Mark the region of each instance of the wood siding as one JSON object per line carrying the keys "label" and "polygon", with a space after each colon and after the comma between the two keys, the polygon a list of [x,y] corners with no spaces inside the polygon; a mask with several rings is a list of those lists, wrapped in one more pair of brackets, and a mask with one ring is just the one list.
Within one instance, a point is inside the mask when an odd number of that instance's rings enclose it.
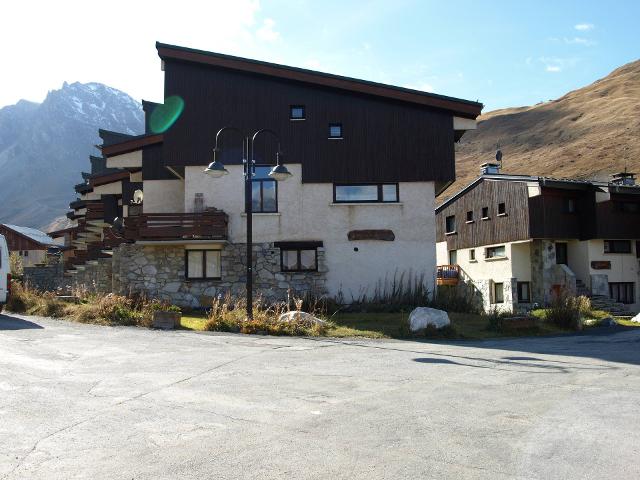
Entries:
{"label": "wood siding", "polygon": [[170,171],[165,168],[163,158],[163,144],[156,144],[149,146],[143,147],[142,154],[142,174],[144,180],[171,180],[176,178]]}
{"label": "wood siding", "polygon": [[[269,128],[279,133],[285,162],[303,164],[302,182],[358,182],[447,181],[455,179],[453,118],[451,112],[327,88],[318,87],[246,72],[236,72],[220,68],[166,60],[165,65],[165,96],[180,95],[186,104],[182,115],[164,135],[163,160],[165,165],[205,165],[211,162],[216,130],[230,124],[250,133],[261,128]],[[223,137],[221,160],[228,164],[241,163],[240,138],[231,132]],[[258,163],[274,163],[275,143],[266,137],[256,144],[255,158]],[[343,140],[328,140],[328,123],[342,123]],[[306,120],[290,121],[290,105],[305,105]]]}
{"label": "wood siding", "polygon": [[611,200],[596,204],[597,232],[598,238],[609,239],[636,239],[640,238],[640,214],[621,211],[617,202],[626,202],[635,203],[640,202],[640,195],[627,195],[611,194]]}
{"label": "wood siding", "polygon": [[[578,190],[542,188],[541,195],[529,198],[530,232],[531,238],[558,239],[578,239],[582,240],[592,238],[595,232],[594,209],[595,195],[592,190]],[[573,199],[575,207],[575,213],[567,212],[567,199]]]}
{"label": "wood siding", "polygon": [[[448,250],[453,250],[527,239],[529,235],[529,223],[528,192],[526,182],[516,182],[484,180],[464,195],[443,209],[436,216],[437,242],[446,241]],[[447,217],[455,214],[456,234],[445,235],[445,221]],[[498,207],[499,203],[505,203],[506,215],[498,217]],[[474,211],[474,223],[466,223],[466,216],[468,211]],[[488,207],[489,220],[481,220],[483,207]]]}
{"label": "wood siding", "polygon": [[46,250],[47,247],[35,241],[30,238],[5,227],[4,225],[0,225],[0,234],[5,237],[10,252],[16,252],[22,250]]}

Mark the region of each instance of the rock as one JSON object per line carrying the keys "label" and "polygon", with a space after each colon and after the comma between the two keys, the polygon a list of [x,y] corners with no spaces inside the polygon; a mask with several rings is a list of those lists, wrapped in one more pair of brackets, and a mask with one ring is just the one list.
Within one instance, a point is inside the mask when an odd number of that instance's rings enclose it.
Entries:
{"label": "rock", "polygon": [[632,322],[640,323],[640,313],[639,313],[632,318],[629,320]]}
{"label": "rock", "polygon": [[611,327],[618,325],[612,317],[606,317],[600,321],[600,326]]}
{"label": "rock", "polygon": [[431,325],[438,329],[450,325],[450,321],[447,312],[440,310],[427,307],[418,307],[411,312],[409,316],[409,326],[411,331],[414,332],[427,328],[428,325]]}
{"label": "rock", "polygon": [[147,265],[142,268],[142,270],[143,274],[148,275],[155,275],[157,272],[157,270],[155,266],[151,265]]}
{"label": "rock", "polygon": [[281,314],[277,321],[284,322],[299,321],[307,325],[312,325],[323,324],[326,322],[306,312],[300,311],[291,311]]}

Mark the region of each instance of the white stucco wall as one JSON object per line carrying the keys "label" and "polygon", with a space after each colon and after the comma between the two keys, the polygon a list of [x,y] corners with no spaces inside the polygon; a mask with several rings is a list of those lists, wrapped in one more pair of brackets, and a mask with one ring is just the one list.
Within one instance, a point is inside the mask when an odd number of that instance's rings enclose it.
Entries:
{"label": "white stucco wall", "polygon": [[[346,301],[365,293],[372,294],[377,282],[392,278],[395,272],[411,272],[425,275],[427,287],[433,292],[435,271],[435,235],[434,182],[400,183],[400,204],[386,204],[333,205],[333,184],[301,184],[301,164],[286,164],[293,177],[278,185],[278,214],[255,214],[253,222],[254,242],[267,242],[289,240],[322,240],[325,248],[325,262],[328,269],[327,284],[330,295],[344,294]],[[229,175],[216,179],[204,174],[201,167],[185,167],[184,210],[193,211],[195,193],[203,193],[205,206],[221,209],[229,215],[229,240],[234,243],[245,243],[244,188],[241,166],[228,166]],[[349,230],[390,229],[395,233],[395,241],[348,241],[347,236]],[[145,207],[147,202],[147,190],[145,181]]]}
{"label": "white stucco wall", "polygon": [[107,158],[106,164],[107,168],[142,168],[142,150],[138,150],[136,151],[127,153],[120,155],[114,156]]}
{"label": "white stucco wall", "polygon": [[144,199],[143,204],[143,213],[180,213],[184,212],[185,184],[183,180],[145,180],[143,183]]}

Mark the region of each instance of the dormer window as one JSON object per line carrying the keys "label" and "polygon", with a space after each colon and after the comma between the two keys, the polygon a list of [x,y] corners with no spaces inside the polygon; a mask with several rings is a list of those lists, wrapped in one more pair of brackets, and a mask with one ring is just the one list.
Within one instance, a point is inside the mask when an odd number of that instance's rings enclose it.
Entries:
{"label": "dormer window", "polygon": [[305,120],[306,117],[305,112],[305,107],[302,105],[291,105],[290,108],[290,120]]}
{"label": "dormer window", "polygon": [[342,139],[343,137],[342,124],[340,123],[330,123],[329,126],[329,138],[332,139]]}

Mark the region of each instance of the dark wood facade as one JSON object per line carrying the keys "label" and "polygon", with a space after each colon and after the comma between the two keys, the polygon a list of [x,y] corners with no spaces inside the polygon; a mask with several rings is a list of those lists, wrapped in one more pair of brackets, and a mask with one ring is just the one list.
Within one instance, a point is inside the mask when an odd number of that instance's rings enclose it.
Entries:
{"label": "dark wood facade", "polygon": [[[527,184],[523,182],[482,181],[462,196],[438,212],[436,216],[436,226],[437,242],[447,241],[448,249],[452,250],[525,239],[529,238],[529,216]],[[455,233],[447,235],[445,225],[446,217],[455,215]],[[498,215],[498,207],[500,203],[505,203],[505,215]],[[482,208],[488,208],[488,218],[482,220]],[[473,212],[473,221],[467,224],[467,215],[469,211]]]}
{"label": "dark wood facade", "polygon": [[[632,189],[633,193],[620,194],[612,193],[609,200],[597,202],[597,192],[606,193],[609,186],[584,182],[550,181],[534,178],[524,179],[496,178],[479,178],[467,189],[436,210],[437,242],[446,241],[448,250],[453,250],[530,239],[566,240],[570,239],[587,240],[596,238],[605,239],[640,239],[640,188]],[[455,216],[455,233],[447,234],[446,221],[449,216]],[[482,207],[488,207],[489,220],[481,220]],[[497,214],[499,203],[504,203],[506,211],[504,217]],[[471,223],[466,223],[467,211],[473,211],[475,220]],[[529,197],[528,184],[541,190]]]}
{"label": "dark wood facade", "polygon": [[[179,95],[184,101],[184,111],[174,125],[164,134],[163,159],[165,165],[205,165],[211,162],[216,130],[231,124],[249,133],[261,128],[269,128],[279,133],[285,162],[303,164],[303,182],[348,182],[449,181],[455,179],[453,114],[446,110],[353,92],[349,92],[269,76],[165,59],[165,97]],[[240,137],[230,132],[222,140],[222,162],[229,164],[240,163]],[[255,157],[258,163],[274,163],[275,144],[266,137],[256,144]],[[293,121],[289,118],[291,105],[304,105],[306,120]],[[332,123],[342,123],[343,139],[328,139],[328,126]]]}
{"label": "dark wood facade", "polygon": [[48,246],[40,243],[27,236],[8,227],[0,223],[0,234],[4,236],[7,242],[8,248],[10,252],[25,250],[46,250]]}

